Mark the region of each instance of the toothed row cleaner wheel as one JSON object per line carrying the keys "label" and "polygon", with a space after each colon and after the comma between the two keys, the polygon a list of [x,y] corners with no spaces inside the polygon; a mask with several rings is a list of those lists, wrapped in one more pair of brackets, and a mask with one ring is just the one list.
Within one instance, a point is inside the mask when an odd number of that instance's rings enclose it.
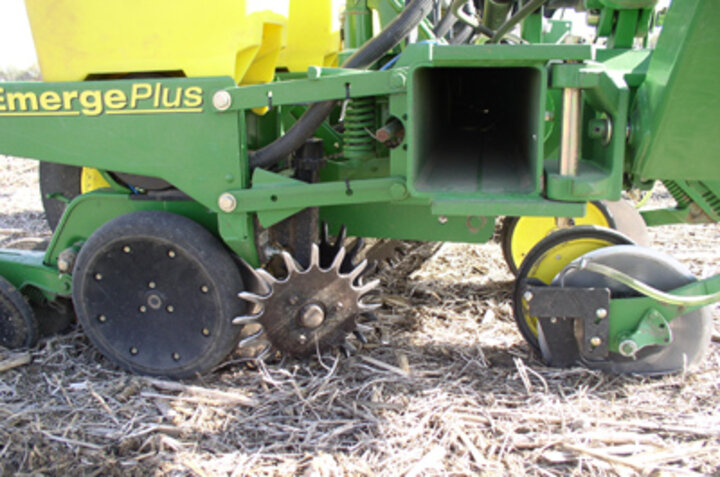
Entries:
{"label": "toothed row cleaner wheel", "polygon": [[357,317],[371,312],[381,305],[363,302],[363,298],[378,286],[378,279],[363,283],[361,277],[366,268],[366,260],[354,266],[351,261],[360,245],[359,243],[349,254],[342,245],[344,230],[331,246],[327,239],[328,232],[324,231],[321,246],[312,245],[309,266],[303,267],[286,252],[281,253],[287,275],[280,279],[263,269],[254,270],[256,285],[254,292],[242,292],[238,296],[254,305],[250,314],[237,317],[233,323],[254,326],[261,325],[260,329],[242,341],[241,345],[257,346],[266,351],[275,350],[294,356],[305,356],[334,347],[346,348],[346,336],[354,332],[363,340],[358,330]]}

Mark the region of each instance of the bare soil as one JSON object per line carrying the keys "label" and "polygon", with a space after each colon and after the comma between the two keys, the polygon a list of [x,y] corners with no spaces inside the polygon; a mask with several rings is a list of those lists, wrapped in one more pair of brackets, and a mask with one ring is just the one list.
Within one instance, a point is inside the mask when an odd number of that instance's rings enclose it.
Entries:
{"label": "bare soil", "polygon": [[[0,351],[0,382],[0,475],[300,475],[307,476],[378,475],[720,475],[720,308],[714,306],[715,333],[707,359],[701,367],[663,378],[615,376],[580,368],[548,369],[529,349],[514,326],[510,297],[513,282],[496,242],[479,245],[447,244],[408,277],[401,264],[383,272],[383,307],[367,343],[350,359],[333,352],[306,361],[286,360],[249,367],[232,356],[213,373],[181,384],[131,375],[116,368],[92,348],[79,329],[44,339],[30,352]],[[3,208],[0,217],[0,247],[34,248],[49,238],[37,190],[36,162],[0,157],[0,179]],[[684,262],[698,278],[719,273],[720,227],[714,225],[656,227],[650,231],[655,247]],[[667,194],[659,187],[650,204],[668,203]]]}

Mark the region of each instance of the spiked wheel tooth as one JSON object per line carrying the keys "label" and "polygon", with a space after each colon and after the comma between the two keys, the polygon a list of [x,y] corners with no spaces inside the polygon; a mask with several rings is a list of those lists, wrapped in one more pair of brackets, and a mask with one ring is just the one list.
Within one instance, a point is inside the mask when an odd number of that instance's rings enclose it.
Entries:
{"label": "spiked wheel tooth", "polygon": [[348,273],[352,271],[354,267],[354,263],[360,250],[364,247],[364,239],[360,237],[354,242],[352,246],[348,251],[346,255],[340,268],[341,273]]}
{"label": "spiked wheel tooth", "polygon": [[344,257],[345,257],[346,253],[346,251],[344,247],[340,246],[334,259],[330,267],[332,269],[337,270],[339,271],[342,265]]}
{"label": "spiked wheel tooth", "polygon": [[244,291],[238,292],[238,297],[243,300],[253,303],[257,304],[261,304],[268,296],[262,296],[252,292]]}
{"label": "spiked wheel tooth", "polygon": [[367,344],[368,342],[367,338],[364,335],[360,330],[357,329],[353,331],[353,335],[363,344]]}
{"label": "spiked wheel tooth", "polygon": [[292,256],[288,252],[284,251],[280,254],[283,260],[289,277],[293,273],[299,273],[301,268]]}
{"label": "spiked wheel tooth", "polygon": [[380,303],[359,303],[359,309],[361,313],[374,311],[380,308],[381,308],[382,304]]}
{"label": "spiked wheel tooth", "polygon": [[268,343],[263,349],[255,358],[257,360],[264,360],[270,356],[272,355],[273,349],[272,345]]}
{"label": "spiked wheel tooth", "polygon": [[353,353],[357,351],[355,347],[350,344],[349,342],[345,341],[344,343],[339,346],[339,348],[342,352],[346,358],[349,358]]}
{"label": "spiked wheel tooth", "polygon": [[258,319],[262,316],[264,310],[261,307],[260,310],[252,314],[238,316],[232,319],[232,325],[244,325],[256,323]]}
{"label": "spiked wheel tooth", "polygon": [[327,222],[323,221],[322,223],[320,237],[321,244],[329,244],[329,235],[328,226]]}
{"label": "spiked wheel tooth", "polygon": [[368,263],[366,259],[365,259],[347,274],[354,285],[357,280],[365,271]]}
{"label": "spiked wheel tooth", "polygon": [[263,269],[260,269],[256,270],[257,275],[263,279],[266,284],[271,288],[273,283],[274,284],[281,282],[279,280],[275,278],[272,274]]}
{"label": "spiked wheel tooth", "polygon": [[378,322],[379,320],[376,314],[371,312],[365,312],[360,314],[369,322]]}
{"label": "spiked wheel tooth", "polygon": [[356,289],[359,293],[362,296],[376,288],[379,284],[381,282],[377,279],[374,279],[369,282],[358,287],[356,287]]}
{"label": "spiked wheel tooth", "polygon": [[338,235],[334,244],[336,249],[340,247],[343,243],[347,237],[347,229],[345,225],[343,224],[340,228]]}
{"label": "spiked wheel tooth", "polygon": [[309,267],[316,267],[320,266],[320,249],[317,245],[313,243],[311,246],[311,252],[310,263]]}
{"label": "spiked wheel tooth", "polygon": [[356,323],[356,331],[364,334],[365,333],[371,333],[375,331],[373,327],[365,324],[360,323]]}
{"label": "spiked wheel tooth", "polygon": [[238,347],[242,347],[247,346],[247,345],[252,343],[257,340],[265,333],[264,329],[260,329],[260,330],[242,339],[238,342]]}

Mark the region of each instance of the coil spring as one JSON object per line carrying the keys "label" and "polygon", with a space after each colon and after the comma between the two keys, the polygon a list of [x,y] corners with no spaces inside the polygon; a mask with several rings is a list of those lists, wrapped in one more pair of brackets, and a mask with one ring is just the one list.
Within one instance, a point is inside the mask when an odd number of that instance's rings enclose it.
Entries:
{"label": "coil spring", "polygon": [[373,98],[361,98],[350,100],[347,106],[345,114],[343,139],[344,145],[343,150],[343,154],[346,158],[351,159],[363,158],[374,155],[375,147],[375,142],[370,132],[374,130],[375,124],[375,102]]}

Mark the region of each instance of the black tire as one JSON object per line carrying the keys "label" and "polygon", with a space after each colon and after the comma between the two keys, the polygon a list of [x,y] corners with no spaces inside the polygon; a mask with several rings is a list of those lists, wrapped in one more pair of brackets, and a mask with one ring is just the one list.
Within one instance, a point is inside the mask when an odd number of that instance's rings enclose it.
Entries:
{"label": "black tire", "polygon": [[73,300],[78,318],[89,339],[107,358],[125,369],[143,374],[182,378],[206,372],[218,364],[237,344],[241,328],[231,324],[233,317],[244,314],[245,306],[236,294],[243,289],[243,282],[236,264],[221,242],[202,226],[185,217],[161,211],[132,212],[116,218],[101,227],[88,239],[79,252],[73,274]]}
{"label": "black tire", "polygon": [[81,181],[82,167],[66,165],[45,162],[40,162],[39,171],[39,183],[41,196],[43,205],[46,215],[46,219],[51,230],[55,230],[62,216],[66,207],[66,202],[51,195],[60,195],[69,201],[81,194]]}
{"label": "black tire", "polygon": [[3,277],[0,277],[0,345],[9,349],[27,348],[32,346],[37,342],[38,336],[38,323],[34,315],[32,310],[20,292],[7,280]]}
{"label": "black tire", "polygon": [[[617,231],[607,228],[592,226],[578,226],[559,230],[544,238],[531,250],[523,261],[518,272],[513,293],[513,308],[515,321],[522,335],[532,348],[540,353],[540,348],[537,335],[528,322],[529,317],[525,310],[524,300],[522,296],[524,286],[528,279],[534,278],[531,274],[536,263],[544,259],[549,251],[562,244],[579,239],[594,239],[605,242],[611,245],[636,245],[630,238]],[[565,265],[578,257],[564,257]]]}

